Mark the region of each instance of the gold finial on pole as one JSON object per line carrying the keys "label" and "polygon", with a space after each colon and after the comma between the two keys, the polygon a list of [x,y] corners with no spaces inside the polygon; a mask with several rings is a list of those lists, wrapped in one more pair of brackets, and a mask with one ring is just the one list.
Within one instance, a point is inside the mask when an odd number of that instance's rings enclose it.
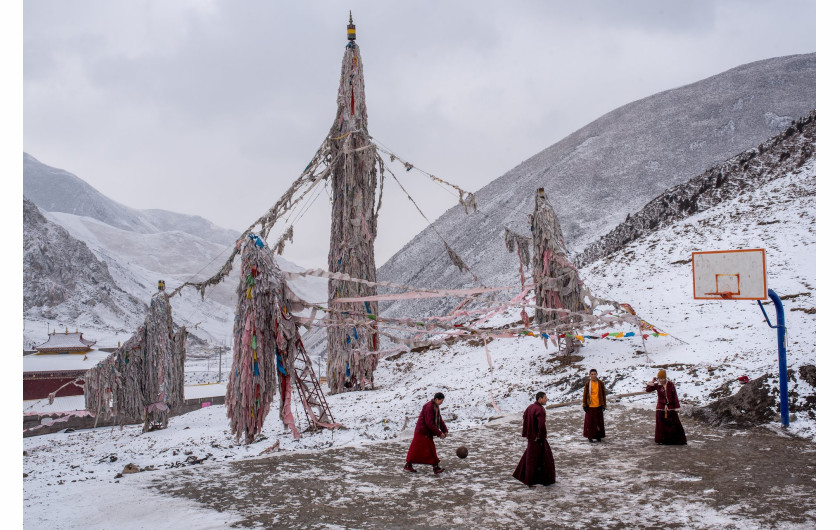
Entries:
{"label": "gold finial on pole", "polygon": [[350,41],[355,41],[356,37],[356,33],[355,26],[353,23],[352,15],[352,11],[350,11],[349,23],[347,26],[347,39]]}

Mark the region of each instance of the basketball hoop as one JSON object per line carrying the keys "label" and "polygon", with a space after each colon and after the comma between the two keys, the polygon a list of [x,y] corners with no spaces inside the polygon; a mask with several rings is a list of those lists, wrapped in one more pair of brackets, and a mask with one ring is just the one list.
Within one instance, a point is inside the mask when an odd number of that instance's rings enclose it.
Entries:
{"label": "basketball hoop", "polygon": [[733,295],[738,294],[740,293],[726,292],[707,292],[709,293],[704,293],[708,296],[718,296],[722,299],[729,300],[733,299]]}
{"label": "basketball hoop", "polygon": [[739,250],[692,252],[692,268],[694,299],[701,300],[767,300],[765,253],[763,249],[745,249]]}

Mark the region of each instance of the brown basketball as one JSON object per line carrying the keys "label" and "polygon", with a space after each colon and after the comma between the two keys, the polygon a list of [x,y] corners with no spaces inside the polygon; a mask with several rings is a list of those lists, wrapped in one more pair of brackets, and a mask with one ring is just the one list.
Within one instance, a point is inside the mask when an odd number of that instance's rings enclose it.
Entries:
{"label": "brown basketball", "polygon": [[468,451],[467,447],[463,446],[456,448],[456,456],[462,459],[466,458],[468,455]]}

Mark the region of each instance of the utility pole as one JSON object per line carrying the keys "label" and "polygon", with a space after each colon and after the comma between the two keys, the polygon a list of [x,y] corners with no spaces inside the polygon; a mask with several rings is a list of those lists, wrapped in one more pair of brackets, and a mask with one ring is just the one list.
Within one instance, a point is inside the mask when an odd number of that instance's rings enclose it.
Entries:
{"label": "utility pole", "polygon": [[220,346],[218,347],[219,353],[219,367],[218,378],[218,382],[221,383],[222,363],[222,347]]}

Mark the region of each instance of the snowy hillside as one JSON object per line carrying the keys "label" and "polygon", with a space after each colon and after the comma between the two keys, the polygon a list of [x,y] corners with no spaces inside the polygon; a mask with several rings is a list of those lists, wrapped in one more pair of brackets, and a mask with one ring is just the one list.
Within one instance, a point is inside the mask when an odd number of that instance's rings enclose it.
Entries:
{"label": "snowy hillside", "polygon": [[[43,215],[86,246],[107,269],[116,286],[146,307],[157,288],[157,281],[163,278],[169,291],[187,281],[200,281],[216,272],[228,257],[234,247],[213,243],[181,231],[141,233],[119,229],[93,218],[58,212]],[[192,336],[207,343],[203,349],[210,351],[217,345],[229,344],[233,328],[235,293],[239,280],[239,262],[236,258],[233,272],[222,283],[208,288],[204,299],[192,288],[183,289],[179,295],[171,299],[174,320],[177,326],[186,326]],[[26,327],[24,338],[25,346],[45,338],[47,322],[53,327],[68,326],[85,330],[86,337],[106,341],[101,346],[115,346],[118,341],[125,341],[142,322],[144,310],[134,312],[134,317],[115,320],[107,315],[97,315],[91,310],[91,318],[80,318],[77,313],[56,308],[41,314],[25,313]],[[326,281],[319,278],[300,278],[290,282],[292,289],[306,299],[321,301],[326,300]],[[303,269],[277,255],[276,261],[283,270],[297,272]],[[116,299],[117,306],[125,304]],[[40,284],[33,284],[30,289],[34,289]],[[192,347],[190,353],[199,353]],[[27,237],[30,232],[25,226]]]}
{"label": "snowy hillside", "polygon": [[588,263],[622,249],[626,244],[667,225],[709,208],[793,171],[797,171],[812,158],[816,145],[816,112],[812,111],[809,115],[798,120],[782,133],[755,147],[707,170],[702,174],[661,194],[608,233],[586,247],[576,258],[578,266]]}
{"label": "snowy hillside", "polygon": [[[84,305],[85,299],[70,293],[73,307],[81,307],[85,311],[71,310],[64,306],[55,307],[47,300],[37,312],[25,311],[24,346],[31,347],[32,343],[45,341],[47,326],[62,328],[66,326],[84,331],[86,336],[99,341],[101,346],[111,347],[127,339],[142,322],[145,309],[157,288],[157,281],[162,278],[170,290],[188,281],[200,281],[216,272],[232,251],[232,247],[209,242],[193,235],[178,231],[147,234],[119,229],[95,219],[71,214],[43,212],[43,216],[56,228],[66,231],[62,239],[72,239],[92,252],[91,257],[101,264],[105,273],[120,292],[127,294],[129,302],[117,297],[99,296],[102,301],[117,308],[119,316],[99,311],[97,306]],[[171,300],[175,325],[187,327],[191,336],[207,344],[189,349],[191,354],[201,354],[202,350],[213,351],[217,345],[229,344],[233,328],[235,293],[239,280],[239,262],[237,258],[232,273],[225,281],[208,289],[204,301],[196,290],[187,288]],[[292,289],[305,299],[321,301],[326,300],[326,282],[323,278],[297,278],[290,282]],[[25,281],[25,310],[27,297],[43,297],[53,293],[39,282]],[[283,270],[297,272],[303,269],[277,255],[276,260]],[[51,252],[64,260],[66,244],[49,246]],[[38,276],[37,269],[24,260],[24,275]],[[24,224],[25,239],[41,238]]]}
{"label": "snowy hillside", "polygon": [[[99,346],[113,347],[130,336],[143,321],[143,315],[160,279],[165,280],[170,289],[186,281],[200,279],[224,262],[238,233],[222,229],[199,217],[158,210],[137,210],[123,206],[103,195],[76,175],[41,163],[24,152],[23,179],[25,196],[40,207],[49,223],[63,228],[72,240],[77,240],[95,255],[95,260],[104,266],[104,273],[117,287],[112,296],[100,290],[96,298],[82,298],[82,294],[69,292],[69,300],[59,306],[47,300],[35,311],[25,311],[24,347],[44,340],[47,328],[66,327],[82,329],[87,337],[99,341]],[[191,336],[210,345],[221,344],[232,331],[234,282],[228,281],[208,291],[206,301],[193,291],[171,301],[178,312],[174,315],[177,325],[188,326]],[[32,254],[31,261],[74,260],[66,251],[67,245],[54,242],[41,248],[41,254]],[[47,288],[37,281],[25,283],[25,290],[32,296],[44,298]],[[24,223],[24,241],[40,238],[36,226]],[[24,260],[24,276],[40,276],[39,270]],[[47,260],[45,251],[55,255]],[[84,281],[88,275],[80,275],[79,281]],[[100,309],[107,306],[114,309],[106,311]],[[91,304],[89,300],[95,300],[101,305]],[[128,294],[121,298],[117,293]]]}
{"label": "snowy hillside", "polygon": [[[815,109],[816,54],[808,54],[770,59],[744,65],[707,79],[632,102],[605,115],[518,165],[477,192],[478,212],[467,215],[459,204],[434,221],[435,231],[443,235],[484,285],[516,285],[518,263],[515,256],[507,252],[502,237],[505,226],[523,235],[529,235],[527,216],[533,209],[533,192],[543,186],[563,226],[568,246],[577,252],[667,189],[681,183],[785,130],[791,122]],[[378,279],[408,285],[459,288],[474,283],[470,273],[460,273],[446,257],[443,244],[431,227],[420,233],[378,270]],[[453,306],[448,300],[384,303],[380,306],[384,315],[439,314]]]}
{"label": "snowy hillside", "polygon": [[[178,285],[195,274],[204,264],[200,262],[207,257],[208,248],[222,247],[183,233],[142,234],[120,230],[93,219],[66,214],[52,214],[44,212],[41,225],[24,222],[24,347],[45,341],[47,326],[53,329],[67,327],[83,331],[86,337],[97,340],[99,346],[114,347],[129,337],[143,321],[143,316],[159,279],[165,280],[168,286]],[[187,292],[171,301],[177,312],[173,315],[177,325],[187,326],[192,336],[212,344],[222,344],[225,336],[231,334],[233,314],[232,293],[236,283],[228,281],[209,293],[204,302],[196,292]],[[45,267],[64,270],[68,286],[89,284],[96,287],[95,293],[84,294],[91,289],[64,289],[66,296],[61,300],[54,299],[55,287],[44,283]],[[82,260],[68,251],[71,241],[85,249],[90,258]],[[44,242],[44,223],[63,234]],[[86,263],[97,263],[97,273],[81,272]],[[28,308],[26,302],[29,298],[40,301],[36,307]]]}

